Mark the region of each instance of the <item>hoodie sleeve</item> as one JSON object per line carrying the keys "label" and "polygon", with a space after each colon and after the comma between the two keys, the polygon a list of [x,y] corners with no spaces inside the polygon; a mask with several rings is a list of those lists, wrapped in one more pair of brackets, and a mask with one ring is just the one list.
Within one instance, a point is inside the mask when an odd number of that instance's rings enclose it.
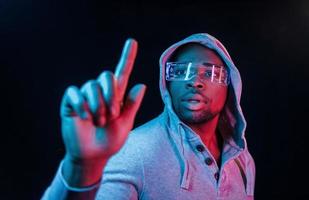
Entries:
{"label": "hoodie sleeve", "polygon": [[124,200],[137,200],[142,195],[144,176],[144,171],[141,158],[138,147],[138,141],[133,141],[132,137],[129,137],[125,144],[117,154],[110,158],[104,169],[102,180],[100,183],[86,188],[73,188],[68,186],[61,174],[61,164],[53,181],[49,188],[45,192],[41,200],[66,200],[70,199],[79,200],[103,199]]}
{"label": "hoodie sleeve", "polygon": [[41,199],[44,200],[68,200],[72,199],[77,200],[88,200],[95,199],[95,196],[98,189],[100,185],[100,183],[95,184],[91,186],[82,188],[77,188],[69,186],[68,184],[63,177],[61,172],[62,170],[62,166],[63,162],[61,162],[56,174],[51,184],[47,189]]}

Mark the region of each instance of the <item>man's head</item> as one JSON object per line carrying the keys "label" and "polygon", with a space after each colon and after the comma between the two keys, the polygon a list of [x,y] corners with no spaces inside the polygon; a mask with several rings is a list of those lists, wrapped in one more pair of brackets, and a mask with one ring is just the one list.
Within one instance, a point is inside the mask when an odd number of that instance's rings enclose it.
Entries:
{"label": "man's head", "polygon": [[[197,124],[206,122],[210,120],[220,113],[224,106],[226,100],[228,89],[227,85],[217,83],[217,82],[206,81],[202,80],[199,76],[195,76],[191,79],[186,81],[168,81],[168,87],[172,100],[174,110],[180,119],[186,123],[191,124]],[[190,43],[185,45],[178,48],[174,53],[169,61],[176,62],[208,63],[213,64],[217,66],[224,66],[224,63],[218,54],[214,51],[197,43]]]}

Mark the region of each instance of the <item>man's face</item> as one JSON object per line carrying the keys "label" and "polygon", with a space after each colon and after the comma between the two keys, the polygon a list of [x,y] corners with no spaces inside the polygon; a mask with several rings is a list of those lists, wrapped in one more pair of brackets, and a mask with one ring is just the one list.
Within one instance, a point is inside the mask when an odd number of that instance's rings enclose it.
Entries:
{"label": "man's face", "polygon": [[[207,81],[203,81],[197,76],[187,81],[173,81],[169,82],[169,90],[172,100],[174,110],[180,119],[186,123],[191,124],[198,124],[206,122],[210,120],[220,113],[224,106],[226,100],[227,92],[227,86],[213,82]],[[209,49],[198,44],[190,44],[180,48],[177,54],[172,61],[175,62],[204,62],[213,64],[221,66],[224,66],[224,64],[220,57],[212,50]]]}

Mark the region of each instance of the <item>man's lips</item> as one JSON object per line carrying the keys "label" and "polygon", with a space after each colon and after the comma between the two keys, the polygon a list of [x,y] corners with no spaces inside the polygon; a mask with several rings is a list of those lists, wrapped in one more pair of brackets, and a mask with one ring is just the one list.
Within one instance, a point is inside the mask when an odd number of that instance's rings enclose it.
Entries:
{"label": "man's lips", "polygon": [[201,109],[205,107],[204,106],[209,102],[201,97],[197,96],[195,97],[189,97],[181,99],[181,101],[185,108],[187,108],[187,109],[196,111]]}
{"label": "man's lips", "polygon": [[202,100],[194,99],[187,99],[189,100],[184,100],[191,103],[200,103],[201,101]]}
{"label": "man's lips", "polygon": [[207,103],[208,101],[208,100],[205,96],[205,99],[203,96],[199,95],[193,95],[195,96],[189,95],[191,96],[183,97],[181,100],[181,101],[195,103],[204,102],[202,103]]}

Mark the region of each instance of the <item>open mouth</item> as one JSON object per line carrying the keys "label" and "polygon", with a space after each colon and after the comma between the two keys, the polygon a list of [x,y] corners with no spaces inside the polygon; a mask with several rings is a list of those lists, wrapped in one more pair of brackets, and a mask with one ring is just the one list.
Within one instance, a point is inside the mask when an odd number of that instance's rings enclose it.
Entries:
{"label": "open mouth", "polygon": [[190,99],[186,101],[189,101],[187,102],[194,103],[200,103],[202,101],[195,99]]}
{"label": "open mouth", "polygon": [[185,99],[181,101],[186,102],[194,104],[202,103],[207,104],[207,101],[206,101],[199,99],[192,98],[188,99]]}
{"label": "open mouth", "polygon": [[183,103],[184,107],[190,110],[195,111],[202,109],[203,109],[206,104],[204,101],[197,99],[186,99],[188,100],[184,100]]}

